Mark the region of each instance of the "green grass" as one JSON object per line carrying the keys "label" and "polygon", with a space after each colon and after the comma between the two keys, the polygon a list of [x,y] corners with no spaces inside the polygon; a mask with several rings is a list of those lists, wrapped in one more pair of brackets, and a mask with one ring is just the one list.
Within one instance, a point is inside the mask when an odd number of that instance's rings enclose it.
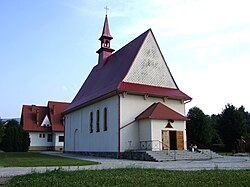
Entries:
{"label": "green grass", "polygon": [[197,186],[201,187],[208,186],[238,186],[236,187],[245,186],[249,186],[250,174],[250,170],[240,170],[238,171],[234,170],[226,171],[228,170],[196,171],[174,171],[151,169],[113,169],[111,170],[94,170],[72,171],[71,172],[58,170],[41,174],[37,173],[34,173],[23,176],[17,176],[13,178],[6,186],[28,186],[30,187],[35,186],[39,187],[48,186],[69,187],[88,186],[117,186],[121,187],[126,186],[169,186],[184,186],[182,187],[191,186]]}
{"label": "green grass", "polygon": [[233,156],[232,152],[218,152],[216,153],[222,156]]}
{"label": "green grass", "polygon": [[39,152],[0,152],[0,166],[9,167],[28,167],[47,166],[78,166],[87,165],[98,164],[95,162],[88,161],[73,159],[60,157],[56,156],[52,156],[38,153]]}

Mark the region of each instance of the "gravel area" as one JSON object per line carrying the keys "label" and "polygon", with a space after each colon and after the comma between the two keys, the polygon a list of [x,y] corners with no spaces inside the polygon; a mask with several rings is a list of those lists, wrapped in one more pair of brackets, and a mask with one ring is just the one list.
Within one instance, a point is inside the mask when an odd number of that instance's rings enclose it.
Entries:
{"label": "gravel area", "polygon": [[9,177],[26,174],[34,172],[44,172],[54,170],[60,168],[64,170],[70,170],[68,171],[77,170],[83,170],[87,169],[90,170],[103,169],[126,168],[152,168],[170,170],[207,170],[220,169],[231,170],[250,169],[250,157],[244,157],[226,156],[222,158],[217,158],[209,160],[193,161],[189,160],[185,161],[177,161],[159,162],[137,161],[133,160],[115,159],[95,157],[88,157],[80,155],[56,152],[43,152],[43,154],[46,154],[79,159],[84,160],[88,160],[100,163],[96,165],[82,166],[77,166],[55,167],[0,167],[0,178],[5,179],[2,177]]}

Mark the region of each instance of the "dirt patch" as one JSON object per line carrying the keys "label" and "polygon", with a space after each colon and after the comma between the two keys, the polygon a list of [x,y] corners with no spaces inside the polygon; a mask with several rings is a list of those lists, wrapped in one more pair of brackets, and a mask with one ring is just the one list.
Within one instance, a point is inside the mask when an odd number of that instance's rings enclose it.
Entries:
{"label": "dirt patch", "polygon": [[4,184],[10,180],[11,180],[12,177],[0,177],[0,187],[4,186]]}

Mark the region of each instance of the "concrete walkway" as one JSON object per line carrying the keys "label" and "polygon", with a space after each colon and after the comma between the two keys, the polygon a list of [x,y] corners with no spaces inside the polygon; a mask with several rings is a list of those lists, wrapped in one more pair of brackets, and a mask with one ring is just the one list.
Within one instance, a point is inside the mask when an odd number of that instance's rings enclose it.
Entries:
{"label": "concrete walkway", "polygon": [[157,162],[139,161],[118,159],[114,159],[95,157],[89,157],[73,154],[64,153],[56,152],[44,152],[44,154],[80,159],[81,160],[88,160],[100,163],[96,165],[84,166],[77,166],[55,167],[0,167],[0,177],[9,177],[26,174],[34,172],[44,172],[53,170],[61,168],[61,169],[70,171],[77,170],[92,170],[103,169],[124,168],[152,168],[170,170],[211,170],[216,169],[231,170],[250,169],[250,157],[236,157],[226,156],[222,158],[217,158],[209,160],[195,161],[179,161]]}

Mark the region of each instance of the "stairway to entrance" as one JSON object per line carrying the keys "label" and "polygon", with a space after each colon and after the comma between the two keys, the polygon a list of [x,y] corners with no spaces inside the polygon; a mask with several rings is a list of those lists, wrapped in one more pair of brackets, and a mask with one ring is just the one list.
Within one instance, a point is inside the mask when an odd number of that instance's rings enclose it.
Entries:
{"label": "stairway to entrance", "polygon": [[146,153],[148,156],[148,160],[160,162],[168,161],[181,160],[207,160],[209,159],[223,157],[208,149],[201,149],[200,152],[193,152],[186,150],[175,150],[157,151],[146,151]]}

